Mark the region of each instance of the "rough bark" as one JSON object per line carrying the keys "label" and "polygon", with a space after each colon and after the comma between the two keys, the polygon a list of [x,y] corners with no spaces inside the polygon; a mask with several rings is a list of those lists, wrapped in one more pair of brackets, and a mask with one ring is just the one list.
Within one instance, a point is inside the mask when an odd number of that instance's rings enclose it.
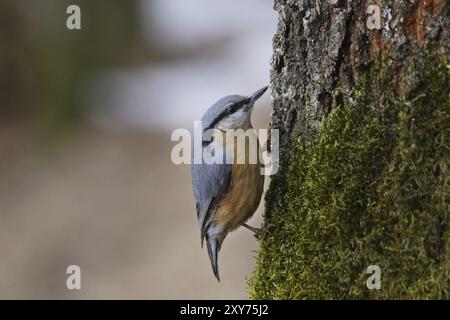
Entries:
{"label": "rough bark", "polygon": [[[279,13],[278,29],[273,41],[274,48],[271,77],[273,104],[271,127],[280,130],[281,170],[273,179],[266,197],[265,223],[272,227],[270,235],[262,240],[256,269],[248,287],[252,298],[449,298],[449,276],[448,227],[450,164],[449,141],[450,116],[449,89],[449,57],[450,41],[449,4],[443,0],[367,1],[277,0],[274,7]],[[370,290],[366,287],[367,267],[373,264],[379,265],[382,271],[382,290]],[[368,30],[367,25],[367,7],[374,4],[381,8],[382,26],[381,30]]]}

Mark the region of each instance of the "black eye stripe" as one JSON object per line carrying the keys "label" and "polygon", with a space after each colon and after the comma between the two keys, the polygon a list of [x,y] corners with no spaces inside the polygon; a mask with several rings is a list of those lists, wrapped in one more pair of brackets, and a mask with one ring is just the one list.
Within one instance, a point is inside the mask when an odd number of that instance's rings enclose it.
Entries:
{"label": "black eye stripe", "polygon": [[215,127],[215,125],[228,116],[233,113],[242,108],[248,101],[247,99],[242,101],[241,101],[231,105],[228,107],[212,121],[210,125],[206,128],[203,130],[205,131],[207,130]]}

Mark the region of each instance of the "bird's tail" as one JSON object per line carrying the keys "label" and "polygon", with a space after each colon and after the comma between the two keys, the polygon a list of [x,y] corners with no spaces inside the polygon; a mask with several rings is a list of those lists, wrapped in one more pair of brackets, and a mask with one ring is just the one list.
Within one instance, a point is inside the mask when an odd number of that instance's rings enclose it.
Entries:
{"label": "bird's tail", "polygon": [[218,269],[218,253],[220,249],[220,246],[219,239],[215,237],[208,237],[207,235],[206,240],[209,258],[210,259],[213,272],[218,281],[220,281],[220,279]]}

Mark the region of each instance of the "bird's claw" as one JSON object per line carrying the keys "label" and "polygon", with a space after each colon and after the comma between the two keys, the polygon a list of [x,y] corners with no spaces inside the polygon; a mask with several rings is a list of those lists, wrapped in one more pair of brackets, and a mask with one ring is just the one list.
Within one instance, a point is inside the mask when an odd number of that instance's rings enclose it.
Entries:
{"label": "bird's claw", "polygon": [[264,228],[260,228],[252,227],[244,223],[243,226],[250,230],[254,232],[254,237],[258,240],[264,239],[270,234],[270,230],[274,225],[275,224],[267,223]]}

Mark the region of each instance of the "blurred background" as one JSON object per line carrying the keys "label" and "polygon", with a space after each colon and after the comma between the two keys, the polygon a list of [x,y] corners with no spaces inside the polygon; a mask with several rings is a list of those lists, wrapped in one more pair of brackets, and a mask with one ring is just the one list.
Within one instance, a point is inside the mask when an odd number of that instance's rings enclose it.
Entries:
{"label": "blurred background", "polygon": [[[270,1],[254,0],[239,1],[183,0],[73,0],[0,0],[0,298],[47,298],[76,299],[82,298],[215,299],[247,299],[246,282],[253,269],[257,242],[247,229],[237,230],[229,235],[222,248],[219,260],[222,281],[218,284],[213,276],[206,250],[201,250],[188,166],[172,164],[170,133],[177,128],[193,129],[193,120],[199,120],[207,108],[219,98],[228,94],[249,94],[269,83],[269,67],[277,16]],[[270,94],[265,94],[255,108],[253,122],[257,128],[266,128],[270,111]],[[72,263],[81,267],[81,290],[66,290],[66,267]],[[66,9],[72,3],[81,7],[81,30],[68,30]],[[262,205],[249,223],[258,226],[261,222]]]}

